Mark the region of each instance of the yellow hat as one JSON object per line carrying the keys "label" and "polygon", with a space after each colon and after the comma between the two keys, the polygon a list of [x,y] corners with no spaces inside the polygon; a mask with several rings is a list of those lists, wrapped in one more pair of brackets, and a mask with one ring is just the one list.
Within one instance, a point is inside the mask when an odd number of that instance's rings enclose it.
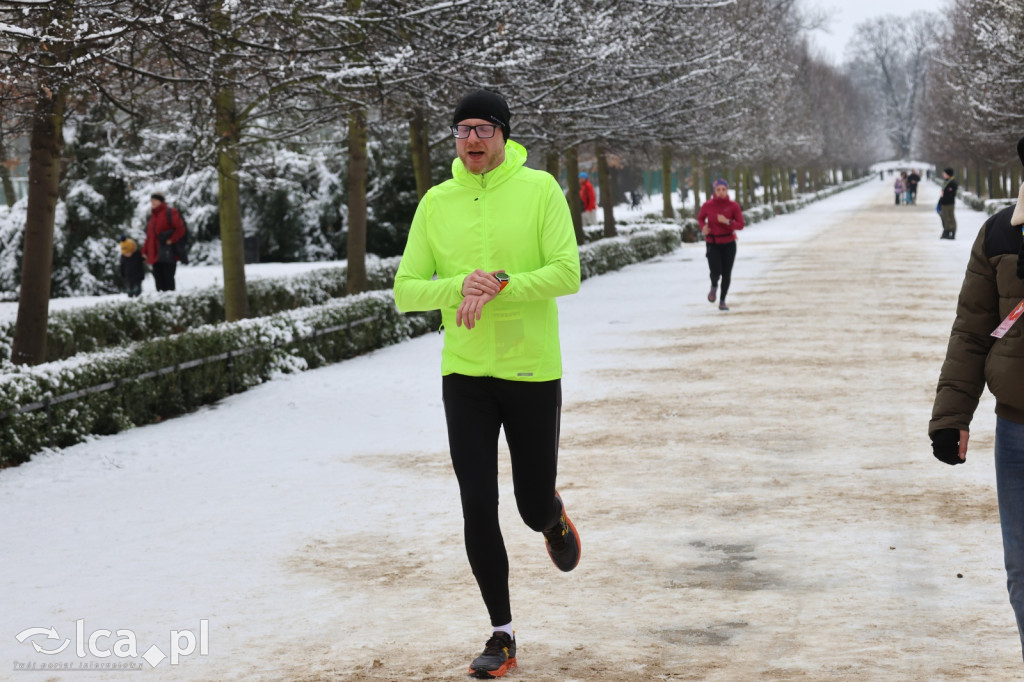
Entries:
{"label": "yellow hat", "polygon": [[122,255],[126,256],[130,256],[138,250],[138,245],[132,238],[127,238],[120,242],[120,246]]}

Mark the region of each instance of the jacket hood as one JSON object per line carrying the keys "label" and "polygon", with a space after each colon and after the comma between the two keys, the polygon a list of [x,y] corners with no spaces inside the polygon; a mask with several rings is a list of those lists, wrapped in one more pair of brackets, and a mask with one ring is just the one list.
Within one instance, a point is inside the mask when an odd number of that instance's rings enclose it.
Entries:
{"label": "jacket hood", "polygon": [[476,188],[489,187],[503,182],[524,165],[527,158],[527,150],[520,144],[508,139],[505,144],[505,158],[501,165],[482,175],[474,175],[466,169],[460,158],[456,157],[452,164],[452,176],[460,184]]}

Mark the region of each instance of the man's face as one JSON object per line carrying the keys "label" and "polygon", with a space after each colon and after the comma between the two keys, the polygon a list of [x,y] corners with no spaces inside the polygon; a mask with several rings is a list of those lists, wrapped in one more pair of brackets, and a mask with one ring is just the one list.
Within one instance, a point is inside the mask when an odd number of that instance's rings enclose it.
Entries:
{"label": "man's face", "polygon": [[729,192],[727,187],[720,185],[716,185],[714,188],[714,195],[716,198],[725,199],[729,198]]}
{"label": "man's face", "polygon": [[[504,144],[504,138],[500,127],[496,127],[494,137],[483,139],[478,137],[475,130],[471,131],[469,137],[462,139],[456,138],[456,147],[458,156],[468,171],[473,174],[482,174],[492,170],[503,163],[505,157]],[[459,121],[459,125],[494,125],[491,121],[473,118]]]}
{"label": "man's face", "polygon": [[155,212],[156,211],[161,207],[162,203],[162,202],[157,199],[153,198],[151,198],[151,210]]}

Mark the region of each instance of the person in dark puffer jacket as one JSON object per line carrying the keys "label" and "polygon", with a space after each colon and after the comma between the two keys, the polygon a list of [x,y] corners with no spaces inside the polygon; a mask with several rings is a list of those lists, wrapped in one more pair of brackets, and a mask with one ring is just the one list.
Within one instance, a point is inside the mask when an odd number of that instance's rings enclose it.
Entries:
{"label": "person in dark puffer jacket", "polygon": [[[1024,188],[1022,184],[1017,204],[1000,211],[986,221],[975,240],[962,287],[945,360],[941,370],[929,430],[934,457],[952,466],[966,461],[970,423],[986,383],[996,400],[996,427],[994,453],[998,500],[1009,598],[1015,613],[1024,655],[1024,320],[1007,325],[1024,305]],[[1018,153],[1024,165],[1024,137],[1017,144]]]}

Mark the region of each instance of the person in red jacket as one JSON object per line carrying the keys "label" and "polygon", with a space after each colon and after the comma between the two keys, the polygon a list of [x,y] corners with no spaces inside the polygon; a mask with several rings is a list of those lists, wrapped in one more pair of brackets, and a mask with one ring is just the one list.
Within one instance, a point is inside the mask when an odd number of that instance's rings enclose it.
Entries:
{"label": "person in red jacket", "polygon": [[185,226],[180,214],[177,210],[167,206],[164,195],[155,192],[151,197],[151,213],[147,222],[146,237],[142,251],[147,263],[151,266],[157,291],[175,291],[175,275],[178,258],[173,244],[185,236]]}
{"label": "person in red jacket", "polygon": [[580,182],[580,194],[582,210],[582,222],[584,226],[597,225],[597,213],[596,194],[595,189],[590,181],[586,172],[580,172],[579,176]]}
{"label": "person in red jacket", "polygon": [[719,310],[729,310],[726,299],[731,280],[731,274],[736,254],[736,238],[735,231],[742,229],[745,224],[740,206],[730,198],[728,183],[723,179],[714,181],[714,196],[703,204],[698,214],[697,220],[706,241],[706,256],[710,267],[711,287],[707,297],[709,302],[715,302],[719,282],[721,278],[721,295],[719,299]]}

